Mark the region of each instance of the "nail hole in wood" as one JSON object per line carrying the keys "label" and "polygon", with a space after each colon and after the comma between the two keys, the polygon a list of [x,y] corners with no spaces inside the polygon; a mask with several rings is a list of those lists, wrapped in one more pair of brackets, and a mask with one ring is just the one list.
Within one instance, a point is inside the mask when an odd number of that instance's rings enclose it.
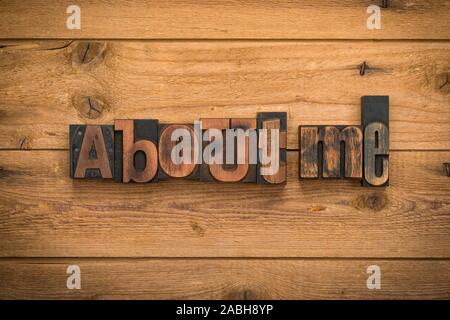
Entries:
{"label": "nail hole in wood", "polygon": [[363,76],[364,76],[366,71],[367,65],[365,61],[360,65],[359,70],[360,68],[360,75]]}
{"label": "nail hole in wood", "polygon": [[446,170],[447,177],[450,177],[450,163],[443,163],[444,166]]}

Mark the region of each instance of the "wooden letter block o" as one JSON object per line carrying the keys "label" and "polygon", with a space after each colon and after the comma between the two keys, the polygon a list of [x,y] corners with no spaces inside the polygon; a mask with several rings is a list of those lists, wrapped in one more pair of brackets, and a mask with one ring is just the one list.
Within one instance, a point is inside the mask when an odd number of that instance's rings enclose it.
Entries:
{"label": "wooden letter block o", "polygon": [[[193,126],[191,125],[177,124],[172,124],[168,125],[160,125],[158,153],[159,159],[159,173],[158,175],[160,179],[175,178],[182,178],[189,177],[193,178],[198,177],[197,171],[199,165],[195,163],[196,159],[196,144]],[[172,153],[176,145],[185,141],[172,141],[172,135],[175,130],[180,130],[183,135],[183,139],[190,139],[186,142],[190,144],[191,151],[189,163],[181,162],[183,163],[177,163],[172,161]],[[184,152],[182,149],[180,153]]]}

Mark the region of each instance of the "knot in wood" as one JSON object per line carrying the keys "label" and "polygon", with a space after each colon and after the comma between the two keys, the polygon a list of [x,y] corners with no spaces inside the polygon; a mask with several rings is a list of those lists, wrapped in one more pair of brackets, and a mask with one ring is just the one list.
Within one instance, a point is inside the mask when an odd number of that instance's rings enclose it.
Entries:
{"label": "knot in wood", "polygon": [[105,107],[105,103],[100,100],[94,97],[90,96],[86,96],[81,98],[77,108],[80,114],[83,118],[92,119],[96,119],[100,117]]}
{"label": "knot in wood", "polygon": [[445,168],[447,177],[450,177],[450,163],[443,163],[443,164]]}
{"label": "knot in wood", "polygon": [[383,193],[377,192],[366,196],[364,200],[365,206],[370,209],[376,212],[380,211],[385,207],[387,203],[387,199],[385,195]]}
{"label": "knot in wood", "polygon": [[79,42],[72,53],[72,60],[75,65],[90,65],[102,60],[106,47],[106,43],[100,42]]}
{"label": "knot in wood", "polygon": [[449,93],[450,91],[449,73],[442,73],[437,76],[437,86],[439,91],[445,93]]}

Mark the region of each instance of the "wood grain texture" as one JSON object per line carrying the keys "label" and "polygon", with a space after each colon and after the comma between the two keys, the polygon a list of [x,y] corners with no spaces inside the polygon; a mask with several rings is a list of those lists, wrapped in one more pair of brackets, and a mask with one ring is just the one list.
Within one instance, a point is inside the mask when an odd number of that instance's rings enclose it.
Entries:
{"label": "wood grain texture", "polygon": [[[80,54],[88,49],[86,43],[65,41],[2,41],[0,51],[0,148],[43,149],[67,149],[68,124],[113,124],[114,119],[159,119],[161,123],[190,123],[201,118],[254,118],[258,112],[285,111],[288,115],[288,149],[298,149],[298,125],[359,125],[361,120],[361,95],[390,95],[390,149],[428,149],[450,150],[450,110],[450,86],[447,81],[450,70],[450,42],[380,42],[358,41],[337,42],[329,41],[274,41],[181,41],[177,42],[151,41],[88,42],[94,53]],[[360,75],[359,65],[367,61],[364,77]]]}
{"label": "wood grain texture", "polygon": [[325,39],[450,39],[450,2],[446,0],[389,0],[389,8],[381,8],[381,30],[371,30],[367,29],[367,6],[375,4],[381,6],[382,1],[356,0],[323,0],[301,1],[276,0],[260,1],[250,0],[230,1],[208,0],[172,0],[160,1],[156,0],[110,1],[82,0],[75,1],[81,10],[81,30],[68,30],[66,26],[68,1],[54,0],[50,6],[46,0],[5,0],[0,2],[0,38],[75,38],[178,39],[194,38],[203,39]]}
{"label": "wood grain texture", "polygon": [[390,167],[391,184],[389,188],[371,189],[362,188],[359,181],[314,181],[298,179],[298,152],[288,152],[288,183],[284,186],[261,186],[250,184],[201,183],[196,181],[172,180],[149,185],[131,184],[119,184],[109,181],[72,180],[69,176],[68,151],[0,151],[0,256],[7,257],[242,257],[423,257],[450,258],[450,185],[442,163],[450,161],[450,152],[391,152]]}
{"label": "wood grain texture", "polygon": [[[157,0],[107,1],[80,0],[82,30],[65,29],[67,1],[0,0],[0,229],[0,299],[23,298],[87,299],[130,298],[169,299],[330,299],[450,299],[450,186],[444,164],[450,162],[450,40],[450,24],[450,0],[392,0],[381,12],[382,30],[367,30],[367,5],[378,4],[368,0],[256,1]],[[72,180],[69,176],[69,124],[113,124],[115,119],[158,119],[163,123],[190,123],[201,118],[256,118],[258,112],[288,112],[287,149],[298,150],[298,125],[361,125],[361,95],[390,95],[390,188],[366,189],[357,181],[298,181],[298,152],[288,151],[287,185],[266,187],[253,184],[224,184],[172,179],[156,184],[118,184],[111,181]],[[82,272],[82,290],[66,289],[67,265],[79,264]],[[382,271],[382,290],[366,289],[367,265],[378,264]]]}
{"label": "wood grain texture", "polygon": [[[0,299],[196,299],[440,299],[450,299],[450,260],[385,260],[381,259],[347,260],[310,259],[306,260],[289,259],[285,260],[247,259],[96,259],[32,259],[10,260],[0,260]],[[66,285],[67,276],[66,269],[71,264],[79,265],[81,272],[81,290],[67,290]],[[368,290],[366,286],[367,274],[367,267],[374,264],[379,266],[381,271],[381,290]]]}

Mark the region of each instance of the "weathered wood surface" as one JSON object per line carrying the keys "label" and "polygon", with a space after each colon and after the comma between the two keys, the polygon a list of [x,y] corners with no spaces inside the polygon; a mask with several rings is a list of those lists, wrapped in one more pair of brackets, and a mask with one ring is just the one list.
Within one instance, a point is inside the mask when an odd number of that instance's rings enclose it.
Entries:
{"label": "weathered wood surface", "polygon": [[[60,0],[55,0],[50,3],[44,0],[5,0],[0,2],[0,38],[89,38],[164,39],[346,39],[450,39],[450,2],[446,0],[390,0],[388,8],[381,8],[381,30],[371,30],[367,29],[367,7],[374,4],[381,6],[383,1],[355,0],[321,0],[301,1],[273,0],[259,1],[249,0],[231,1],[209,0],[174,0],[164,1],[154,0],[112,1],[78,0],[73,3]],[[81,10],[81,30],[68,30],[65,25],[68,15],[65,10],[70,4],[78,4]]]}
{"label": "weathered wood surface", "polygon": [[[67,1],[0,1],[0,246],[0,298],[226,298],[230,299],[391,298],[450,299],[450,185],[444,163],[450,163],[450,40],[450,22],[450,0],[392,0],[381,11],[382,30],[367,30],[367,5],[380,3],[366,0],[258,1],[155,0],[109,1],[78,0],[82,13],[82,30],[65,29]],[[298,150],[298,125],[361,125],[361,95],[390,95],[390,187],[373,190],[362,188],[358,181],[307,181],[298,179],[298,152],[288,151],[288,184],[265,187],[252,184],[220,184],[183,180],[164,181],[159,184],[118,184],[111,181],[77,181],[69,178],[69,124],[113,124],[115,119],[159,119],[161,123],[190,123],[201,118],[256,118],[257,112],[288,112],[288,150]],[[66,289],[66,269],[69,264],[80,264],[82,272],[82,290]],[[366,267],[374,263],[382,268],[382,290],[366,289]]]}
{"label": "weathered wood surface", "polygon": [[360,187],[360,181],[298,180],[298,152],[288,151],[288,181],[286,185],[266,187],[250,184],[205,183],[185,180],[165,181],[158,184],[118,184],[111,181],[70,180],[68,151],[0,151],[0,256],[7,257],[237,257],[423,257],[450,258],[450,184],[442,163],[450,161],[450,152],[391,152],[390,168],[391,182],[390,187],[373,190]]}
{"label": "weathered wood surface", "polygon": [[[401,260],[365,259],[361,260],[315,259],[300,260],[294,259],[116,259],[77,259],[40,259],[0,260],[0,281],[3,290],[0,291],[0,299],[129,299],[133,298],[140,299],[450,299],[450,260]],[[67,267],[73,264],[79,265],[81,272],[81,290],[70,290],[66,289]],[[381,290],[368,290],[366,286],[367,274],[367,267],[374,264],[381,268]]]}
{"label": "weathered wood surface", "polygon": [[[450,150],[450,110],[450,87],[448,80],[450,69],[450,42],[319,42],[259,42],[255,41],[181,42],[134,42],[130,41],[95,43],[65,42],[5,41],[0,51],[0,148],[45,149],[68,149],[68,124],[113,124],[113,119],[159,119],[161,123],[190,123],[199,118],[224,118],[255,117],[258,111],[288,111],[288,149],[298,149],[298,125],[359,125],[361,120],[361,95],[390,95],[390,149],[429,149]],[[360,75],[359,65],[364,61],[368,62],[364,77]]]}

